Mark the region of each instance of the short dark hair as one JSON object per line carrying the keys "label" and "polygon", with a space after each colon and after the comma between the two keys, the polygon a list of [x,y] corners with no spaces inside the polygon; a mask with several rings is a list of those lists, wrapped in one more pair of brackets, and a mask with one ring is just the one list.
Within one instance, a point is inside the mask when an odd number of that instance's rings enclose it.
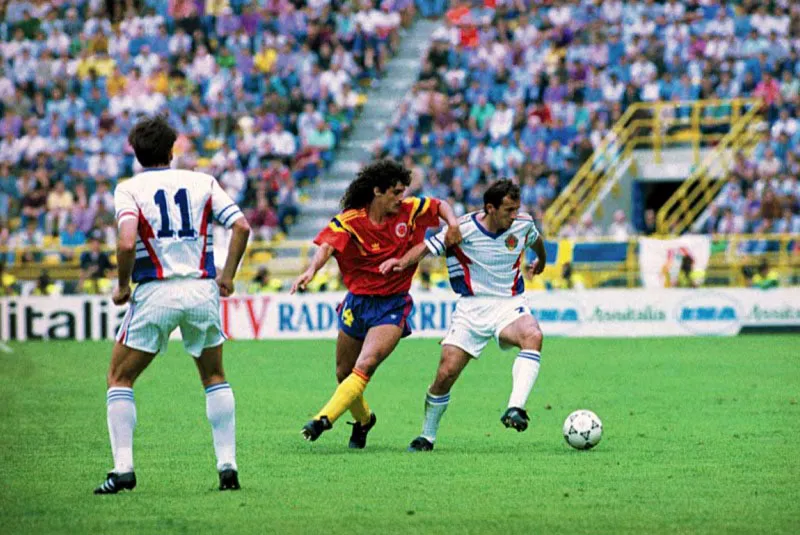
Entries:
{"label": "short dark hair", "polygon": [[384,192],[399,183],[409,187],[411,180],[411,172],[401,164],[391,159],[383,159],[371,163],[363,168],[358,174],[356,179],[349,185],[341,201],[341,205],[344,210],[364,208],[370,204],[374,198],[374,188],[378,187],[378,191]]}
{"label": "short dark hair", "polygon": [[498,180],[490,185],[485,192],[483,197],[484,203],[484,207],[487,205],[491,205],[496,208],[498,208],[502,205],[503,199],[507,196],[515,201],[520,199],[520,187],[509,180]]}
{"label": "short dark hair", "polygon": [[128,140],[134,151],[136,158],[143,167],[152,167],[169,165],[173,146],[177,138],[177,133],[169,124],[164,116],[158,115],[151,117],[146,117],[139,120],[129,133]]}

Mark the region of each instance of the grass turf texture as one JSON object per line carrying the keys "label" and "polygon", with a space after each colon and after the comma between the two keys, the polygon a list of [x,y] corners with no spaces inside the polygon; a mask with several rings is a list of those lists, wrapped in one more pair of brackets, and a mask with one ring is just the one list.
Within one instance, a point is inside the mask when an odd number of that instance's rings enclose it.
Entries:
{"label": "grass turf texture", "polygon": [[[348,450],[347,414],[315,444],[302,441],[299,429],[334,389],[332,341],[237,342],[226,345],[226,370],[237,399],[238,455],[243,491],[219,494],[203,394],[193,364],[177,342],[147,370],[135,388],[139,423],[134,440],[138,488],[116,496],[93,496],[91,492],[112,465],[105,421],[105,374],[111,345],[107,343],[13,344],[14,353],[0,356],[0,448],[0,507],[3,533],[141,533],[268,532],[381,533],[682,532],[796,532],[800,507],[800,450],[795,424],[800,418],[797,336],[621,340],[546,339],[540,376],[528,405],[532,425],[524,434],[505,429],[499,421],[510,391],[512,354],[490,349],[477,363],[471,363],[455,387],[433,454],[409,454],[404,449],[420,430],[424,395],[438,362],[438,346],[431,340],[406,340],[377,373],[366,394],[379,419],[365,451]],[[578,407],[594,410],[604,422],[604,437],[598,448],[584,453],[567,447],[560,433],[563,418]]]}

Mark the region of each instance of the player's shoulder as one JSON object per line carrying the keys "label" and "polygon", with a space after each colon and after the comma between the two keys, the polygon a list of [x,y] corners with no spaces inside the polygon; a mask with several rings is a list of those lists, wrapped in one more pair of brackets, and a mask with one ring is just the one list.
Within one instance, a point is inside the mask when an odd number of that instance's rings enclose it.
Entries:
{"label": "player's shoulder", "polygon": [[332,223],[337,226],[341,227],[355,224],[367,217],[367,213],[365,209],[348,209],[339,213],[332,218]]}
{"label": "player's shoulder", "polygon": [[366,215],[366,210],[362,208],[363,209],[352,209],[344,210],[333,217],[341,222],[349,221],[361,218]]}
{"label": "player's shoulder", "polygon": [[514,224],[521,227],[525,227],[536,226],[533,218],[530,214],[523,212],[519,212],[514,220]]}
{"label": "player's shoulder", "polygon": [[534,221],[532,216],[529,214],[525,212],[518,212],[517,216],[515,217],[515,221],[532,222]]}
{"label": "player's shoulder", "polygon": [[468,226],[474,226],[474,217],[478,212],[471,212],[463,215],[458,218],[459,225],[461,229]]}
{"label": "player's shoulder", "polygon": [[437,199],[432,197],[418,196],[411,197],[408,197],[402,200],[401,204],[401,208],[407,212],[411,212],[418,214],[426,211],[431,205],[441,202]]}

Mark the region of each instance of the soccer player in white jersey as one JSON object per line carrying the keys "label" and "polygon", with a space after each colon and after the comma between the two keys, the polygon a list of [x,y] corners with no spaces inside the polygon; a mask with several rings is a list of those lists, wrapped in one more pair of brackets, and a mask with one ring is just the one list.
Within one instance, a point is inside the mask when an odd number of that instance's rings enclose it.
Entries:
{"label": "soccer player in white jersey", "polygon": [[400,259],[389,259],[379,268],[383,273],[405,269],[417,263],[428,254],[446,256],[451,286],[460,295],[449,332],[442,341],[441,359],[435,379],[426,396],[423,432],[409,445],[409,451],[429,451],[433,449],[440,421],[449,403],[451,388],[470,360],[476,359],[494,336],[502,349],[514,346],[520,349],[512,368],[512,390],[507,409],[500,419],[503,424],[520,432],[527,429],[529,418],[525,410],[526,402],[538,375],[543,335],[524,297],[524,281],[520,270],[526,248],[531,247],[537,255],[533,272],[540,275],[547,261],[543,239],[529,215],[520,212],[520,187],[505,179],[491,185],[484,194],[484,211],[464,215],[460,220],[460,231],[463,238],[460,246],[445,247],[443,239],[446,229],[412,249]]}
{"label": "soccer player in white jersey", "polygon": [[[94,490],[95,494],[112,494],[124,489],[132,490],[136,484],[133,460],[133,431],[137,423],[132,384],[159,352],[165,350],[172,331],[179,326],[185,349],[194,357],[206,395],[206,414],[211,425],[221,490],[239,489],[235,451],[235,405],[233,393],[224,376],[221,345],[225,339],[219,313],[219,298],[233,293],[233,280],[247,243],[250,228],[240,209],[222,189],[214,177],[198,172],[169,169],[176,134],[163,117],[140,119],[127,138],[144,170],[115,189],[115,203],[118,231],[117,255],[119,284],[112,296],[116,305],[131,304],[117,334],[107,378],[107,416],[114,466],[104,482]],[[233,230],[223,272],[216,275],[211,230],[212,219]],[[138,286],[131,292],[131,280]]]}

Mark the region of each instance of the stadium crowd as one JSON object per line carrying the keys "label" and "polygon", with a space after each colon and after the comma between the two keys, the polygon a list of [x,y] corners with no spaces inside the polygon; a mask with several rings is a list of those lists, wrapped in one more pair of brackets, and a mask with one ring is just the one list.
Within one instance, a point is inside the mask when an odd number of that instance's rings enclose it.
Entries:
{"label": "stadium crowd", "polygon": [[[448,199],[462,212],[479,208],[482,188],[495,178],[512,177],[522,186],[523,205],[540,223],[545,209],[630,105],[637,102],[758,97],[765,101],[769,133],[749,159],[744,157],[704,229],[715,234],[800,230],[800,189],[797,181],[800,156],[800,132],[795,118],[800,107],[800,5],[785,0],[769,3],[742,1],[722,3],[716,0],[623,2],[618,0],[531,2],[523,0],[488,0],[481,2],[454,2],[434,35],[416,87],[399,108],[396,118],[373,153],[405,160],[415,171],[419,191]],[[562,230],[562,236],[613,236],[624,240],[631,232],[654,233],[656,215],[650,210],[634,218],[638,227],[634,230],[624,214],[616,214],[609,228],[599,229],[589,217],[570,221]],[[723,105],[709,113],[730,113]],[[737,210],[748,199],[748,210]]]}
{"label": "stadium crowd", "polygon": [[[122,2],[91,0],[10,0],[0,3],[0,245],[8,250],[5,263],[43,260],[41,252],[13,253],[13,247],[61,246],[57,261],[79,259],[86,279],[95,280],[109,268],[93,247],[114,244],[113,190],[117,182],[139,170],[125,135],[140,114],[164,113],[179,132],[174,164],[215,174],[230,195],[244,206],[258,237],[266,239],[289,226],[302,208],[300,192],[332,162],[334,149],[348,131],[365,99],[361,88],[378,84],[387,61],[417,9],[425,17],[446,16],[434,34],[418,80],[373,153],[402,160],[414,171],[413,191],[449,200],[461,212],[480,207],[483,188],[495,178],[512,177],[521,184],[523,205],[541,224],[543,212],[630,104],[640,101],[756,97],[763,99],[769,126],[753,155],[741,156],[702,229],[707,233],[800,232],[800,130],[796,119],[800,103],[800,7],[786,0],[765,4],[749,0],[721,3],[717,0],[567,1],[493,0],[369,0],[129,0]],[[655,214],[648,210],[640,217],[618,212],[609,228],[599,228],[590,217],[567,222],[561,236],[611,236],[617,239],[655,232]],[[87,257],[76,256],[69,248],[90,244]]]}
{"label": "stadium crowd", "polygon": [[250,208],[250,218],[260,237],[267,238],[278,228],[286,231],[299,208],[299,187],[314,180],[331,161],[334,148],[349,129],[364,99],[360,88],[377,82],[405,24],[409,23],[414,12],[413,0],[298,1],[130,0],[126,2],[25,0],[0,1],[0,57],[0,247],[37,246],[55,241],[66,247],[83,245],[91,235],[108,245],[114,244],[113,190],[117,182],[139,170],[125,136],[140,114],[164,113],[180,134],[174,152],[175,165],[215,174],[232,198]]}

